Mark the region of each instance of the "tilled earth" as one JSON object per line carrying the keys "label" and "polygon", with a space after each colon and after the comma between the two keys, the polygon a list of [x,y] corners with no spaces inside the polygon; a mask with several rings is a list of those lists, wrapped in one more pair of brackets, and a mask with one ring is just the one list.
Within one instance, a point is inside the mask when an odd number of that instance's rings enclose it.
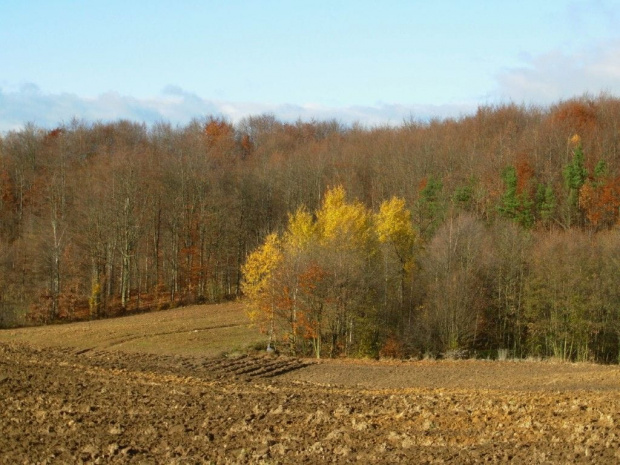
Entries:
{"label": "tilled earth", "polygon": [[[246,355],[234,358],[207,358],[86,351],[52,348],[41,349],[19,344],[0,344],[0,395],[2,400],[0,430],[0,463],[446,463],[620,463],[620,385],[618,368],[584,365],[500,362],[445,362],[398,364],[313,363],[293,358]],[[515,382],[514,376],[529,378],[528,382]]]}

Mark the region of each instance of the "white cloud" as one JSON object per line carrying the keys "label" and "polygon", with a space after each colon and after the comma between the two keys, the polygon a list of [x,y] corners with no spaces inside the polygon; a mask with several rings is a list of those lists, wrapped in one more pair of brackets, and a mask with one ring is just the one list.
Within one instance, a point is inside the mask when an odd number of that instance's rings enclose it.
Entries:
{"label": "white cloud", "polygon": [[76,118],[88,121],[112,121],[120,119],[127,119],[149,124],[165,120],[174,124],[186,124],[193,119],[211,115],[224,117],[235,123],[247,116],[269,113],[284,121],[309,120],[328,120],[335,119],[345,124],[358,123],[368,126],[391,124],[397,125],[411,118],[422,120],[433,118],[458,117],[474,111],[476,106],[467,104],[441,105],[404,105],[384,103],[364,106],[332,107],[313,104],[265,104],[246,102],[230,102],[206,100],[195,94],[174,86],[167,86],[160,95],[150,98],[140,99],[111,92],[105,93],[91,99],[68,93],[56,94],[46,93],[33,84],[27,84],[17,89],[5,91],[0,88],[0,131],[19,129],[29,122],[41,127],[52,128]]}
{"label": "white cloud", "polygon": [[588,49],[572,54],[557,51],[527,59],[525,66],[516,68],[507,69],[498,75],[498,90],[493,94],[494,99],[540,104],[548,104],[556,101],[586,94],[596,95],[602,92],[620,96],[620,40],[603,43]]}

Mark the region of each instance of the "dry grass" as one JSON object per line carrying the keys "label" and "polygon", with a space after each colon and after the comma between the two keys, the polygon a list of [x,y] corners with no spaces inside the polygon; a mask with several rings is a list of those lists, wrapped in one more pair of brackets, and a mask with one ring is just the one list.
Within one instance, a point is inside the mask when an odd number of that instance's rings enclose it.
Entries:
{"label": "dry grass", "polygon": [[4,330],[0,331],[0,342],[21,342],[41,347],[70,347],[79,350],[93,349],[98,350],[113,350],[159,354],[214,356],[226,352],[242,351],[265,340],[256,328],[251,326],[241,303],[227,303],[214,305],[201,305],[119,318],[50,326]]}

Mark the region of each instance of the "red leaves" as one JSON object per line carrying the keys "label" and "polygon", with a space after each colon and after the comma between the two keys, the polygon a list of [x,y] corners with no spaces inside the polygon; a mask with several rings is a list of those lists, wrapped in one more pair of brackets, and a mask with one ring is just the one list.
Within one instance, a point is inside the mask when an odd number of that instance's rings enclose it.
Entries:
{"label": "red leaves", "polygon": [[328,272],[316,263],[311,263],[299,276],[299,283],[300,289],[304,292],[309,293],[313,293],[321,283],[325,280],[328,275]]}
{"label": "red leaves", "polygon": [[58,140],[60,136],[62,136],[67,131],[63,128],[55,128],[47,133],[45,137],[45,141],[43,141],[47,144],[51,144]]}

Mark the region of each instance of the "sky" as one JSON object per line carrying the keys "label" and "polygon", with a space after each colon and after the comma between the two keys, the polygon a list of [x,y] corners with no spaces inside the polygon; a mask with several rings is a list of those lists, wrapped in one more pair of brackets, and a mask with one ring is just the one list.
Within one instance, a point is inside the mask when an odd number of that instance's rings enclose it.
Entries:
{"label": "sky", "polygon": [[89,122],[125,119],[151,124],[162,121],[182,126],[197,118],[222,117],[235,123],[250,115],[271,114],[284,121],[335,119],[344,124],[358,123],[365,126],[398,125],[405,121],[466,116],[482,106],[510,103],[543,106],[580,96],[620,95],[620,0],[597,0],[329,0],[298,1],[292,0],[193,0],[0,0],[0,131],[19,130],[28,122],[47,129],[68,123],[75,118]]}

